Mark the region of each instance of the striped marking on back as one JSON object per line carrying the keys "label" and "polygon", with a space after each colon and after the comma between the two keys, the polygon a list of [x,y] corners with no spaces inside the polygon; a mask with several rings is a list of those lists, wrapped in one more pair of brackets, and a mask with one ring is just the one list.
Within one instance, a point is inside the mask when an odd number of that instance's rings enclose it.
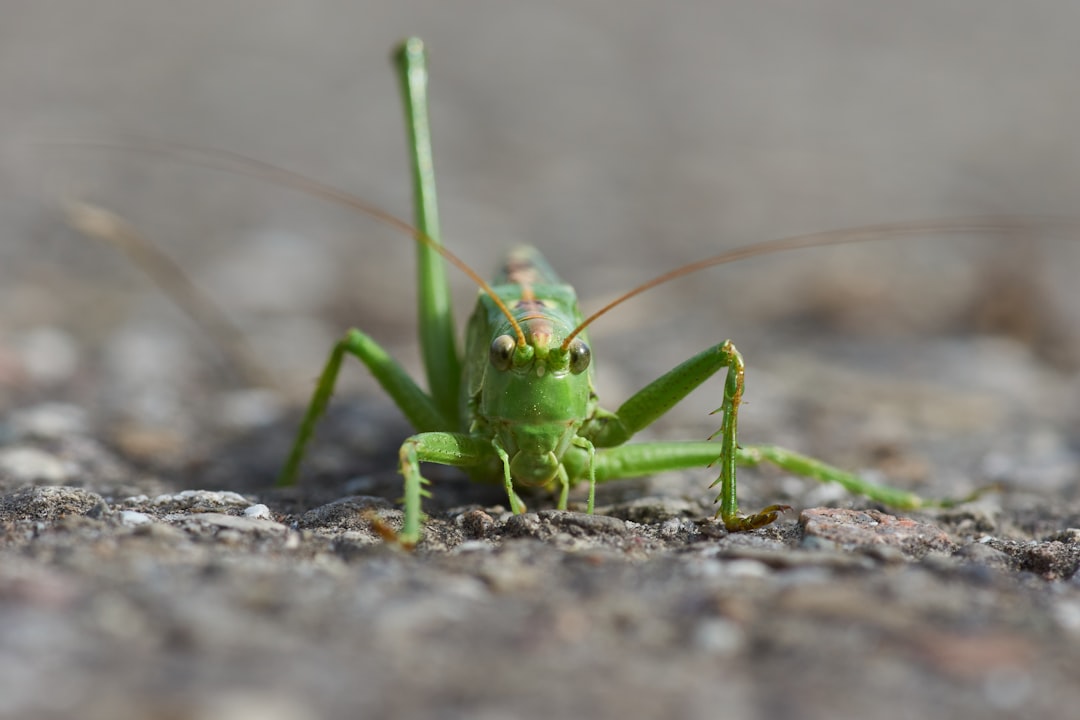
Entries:
{"label": "striped marking on back", "polygon": [[539,251],[530,246],[519,246],[511,250],[507,255],[496,276],[494,284],[516,284],[526,286],[561,284],[561,281]]}
{"label": "striped marking on back", "polygon": [[498,281],[520,286],[520,298],[513,306],[515,314],[531,338],[534,346],[546,347],[551,339],[553,330],[549,315],[545,312],[547,305],[544,300],[537,298],[534,289],[535,285],[551,282],[550,270],[539,254],[534,248],[525,246],[512,249],[509,253],[501,269]]}

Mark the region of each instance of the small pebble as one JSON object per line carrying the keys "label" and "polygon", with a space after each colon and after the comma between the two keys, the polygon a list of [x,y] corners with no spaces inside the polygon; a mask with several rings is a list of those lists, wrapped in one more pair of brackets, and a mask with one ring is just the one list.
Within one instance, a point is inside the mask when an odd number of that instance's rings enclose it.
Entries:
{"label": "small pebble", "polygon": [[467,512],[458,517],[458,521],[468,537],[475,538],[483,538],[490,532],[494,525],[494,519],[482,510],[476,509]]}
{"label": "small pebble", "polygon": [[660,536],[666,539],[671,539],[677,537],[682,530],[693,527],[692,523],[676,518],[672,518],[662,522],[659,532]]}
{"label": "small pebble", "polygon": [[120,520],[122,524],[130,526],[137,526],[152,522],[153,518],[146,514],[141,512],[129,510],[125,510],[120,513]]}
{"label": "small pebble", "polygon": [[264,504],[255,504],[244,509],[243,513],[245,517],[259,519],[273,519],[269,508]]}
{"label": "small pebble", "polygon": [[724,563],[723,568],[728,576],[740,578],[761,578],[769,576],[772,571],[765,563],[756,560],[742,559],[735,559]]}

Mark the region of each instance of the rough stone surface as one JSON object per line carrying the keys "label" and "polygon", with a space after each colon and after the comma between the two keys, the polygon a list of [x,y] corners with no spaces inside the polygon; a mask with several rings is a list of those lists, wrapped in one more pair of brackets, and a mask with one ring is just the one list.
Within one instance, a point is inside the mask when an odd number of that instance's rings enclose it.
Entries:
{"label": "rough stone surface", "polygon": [[800,514],[799,521],[806,536],[826,539],[847,548],[888,546],[908,552],[946,551],[955,548],[946,532],[934,525],[905,518],[900,518],[875,510],[860,510],[827,508],[806,509]]}
{"label": "rough stone surface", "polygon": [[[767,467],[740,472],[739,503],[748,512],[776,502],[795,508],[769,528],[734,536],[713,519],[716,467],[601,485],[592,518],[577,487],[564,513],[543,493],[525,495],[529,513],[512,517],[500,484],[473,484],[451,469],[424,467],[431,482],[424,539],[411,554],[384,540],[401,524],[398,449],[411,428],[350,357],[295,488],[273,484],[331,344],[353,325],[372,335],[419,380],[411,238],[272,184],[146,153],[41,146],[40,140],[146,138],[223,149],[297,170],[410,216],[401,111],[385,56],[403,34],[422,33],[431,47],[432,104],[444,242],[486,276],[507,246],[532,242],[577,290],[588,312],[660,271],[753,241],[864,224],[983,214],[1070,215],[1080,194],[1080,103],[1075,102],[1080,5],[1073,0],[735,1],[366,2],[53,0],[5,3],[0,39],[0,717],[4,720],[499,718],[1005,719],[1074,717],[1080,704],[1080,284],[1080,243],[1067,234],[1020,229],[961,238],[936,235],[787,253],[701,272],[632,300],[589,327],[601,403],[608,408],[703,348],[731,337],[748,364],[739,441],[778,443],[928,497],[957,497],[994,483],[1002,490],[948,510],[900,513]],[[109,206],[165,250],[234,320],[260,368],[210,340],[116,251],[71,232],[61,206],[73,196]],[[702,441],[716,431],[723,380],[715,377],[678,404],[640,439]],[[464,319],[477,288],[452,273],[458,317]]]}

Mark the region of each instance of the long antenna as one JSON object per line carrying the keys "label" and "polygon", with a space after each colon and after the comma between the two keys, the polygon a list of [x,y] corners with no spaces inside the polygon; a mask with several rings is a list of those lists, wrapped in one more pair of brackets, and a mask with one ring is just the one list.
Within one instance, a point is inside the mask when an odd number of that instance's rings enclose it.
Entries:
{"label": "long antenna", "polygon": [[130,224],[114,213],[97,206],[82,202],[68,202],[64,208],[70,225],[85,235],[117,247],[188,315],[199,328],[203,329],[234,363],[248,382],[255,386],[274,387],[279,385],[244,339],[244,335],[214,301],[192,282],[176,262],[143,236]]}
{"label": "long antenna", "polygon": [[745,259],[798,249],[865,242],[901,236],[941,234],[1012,234],[1019,230],[1030,230],[1034,228],[1065,227],[1075,228],[1080,224],[1076,219],[1036,216],[980,216],[870,225],[795,236],[747,244],[695,262],[678,267],[641,284],[613,300],[589,316],[564,339],[561,347],[565,352],[573,339],[596,320],[619,305],[657,286],[705,269]]}
{"label": "long antenna", "polygon": [[482,291],[489,295],[511,325],[520,345],[525,343],[524,333],[510,311],[479,273],[452,252],[409,223],[358,196],[292,171],[229,151],[212,150],[178,143],[158,142],[136,137],[121,141],[83,140],[58,141],[43,143],[53,147],[72,147],[137,153],[155,155],[224,172],[265,180],[345,206],[370,217],[376,221],[405,233],[434,250],[469,277]]}

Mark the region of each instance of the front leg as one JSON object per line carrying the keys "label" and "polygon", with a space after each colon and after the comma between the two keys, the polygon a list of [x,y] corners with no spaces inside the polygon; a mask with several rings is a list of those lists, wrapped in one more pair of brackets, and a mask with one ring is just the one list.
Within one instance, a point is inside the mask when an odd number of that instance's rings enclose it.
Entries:
{"label": "front leg", "polygon": [[[596,484],[676,470],[691,469],[714,465],[718,460],[719,449],[716,443],[707,441],[659,442],[626,445],[596,451],[592,460],[583,452],[568,453],[563,459],[570,476],[582,480],[591,469]],[[817,472],[809,476],[824,482],[839,482],[850,488],[853,481],[862,483],[858,490],[876,499],[919,502],[918,498],[902,491],[884,486],[873,486],[846,472],[794,452],[769,447],[769,453],[761,454],[759,446],[745,450],[740,448],[735,451],[737,465],[752,466],[768,460],[791,472],[804,473],[811,464]],[[739,514],[737,507],[725,514],[723,506],[718,514],[723,520],[728,530],[733,532],[750,530],[770,524],[788,507],[784,505],[771,505],[748,518]]]}
{"label": "front leg", "polygon": [[413,547],[420,539],[420,523],[422,515],[421,498],[431,496],[424,486],[430,483],[420,473],[419,462],[429,462],[463,468],[480,466],[490,463],[495,455],[490,439],[485,437],[445,432],[426,432],[410,436],[402,445],[399,453],[400,471],[404,478],[404,519],[402,531],[398,537],[399,542],[406,547]]}
{"label": "front leg", "polygon": [[770,505],[759,512],[745,516],[739,514],[736,492],[737,434],[738,410],[744,390],[745,365],[740,354],[729,341],[723,345],[728,361],[728,368],[722,405],[712,414],[721,413],[722,425],[708,440],[713,440],[717,435],[721,435],[720,475],[709,487],[720,485],[722,490],[716,500],[721,504],[716,516],[722,518],[726,528],[731,532],[746,531],[769,525],[776,520],[779,513],[790,508],[784,505]]}
{"label": "front leg", "polygon": [[715,412],[721,414],[722,426],[709,439],[721,436],[720,449],[707,463],[720,463],[720,475],[711,487],[720,484],[721,490],[717,500],[721,506],[717,514],[731,531],[749,530],[772,523],[785,506],[774,505],[749,516],[739,515],[736,494],[737,431],[738,408],[743,394],[745,367],[741,355],[730,341],[725,341],[698,354],[649,384],[629,399],[614,413],[599,411],[586,425],[581,434],[598,448],[609,448],[623,444],[634,434],[660,417],[721,368],[727,368],[723,403]]}

